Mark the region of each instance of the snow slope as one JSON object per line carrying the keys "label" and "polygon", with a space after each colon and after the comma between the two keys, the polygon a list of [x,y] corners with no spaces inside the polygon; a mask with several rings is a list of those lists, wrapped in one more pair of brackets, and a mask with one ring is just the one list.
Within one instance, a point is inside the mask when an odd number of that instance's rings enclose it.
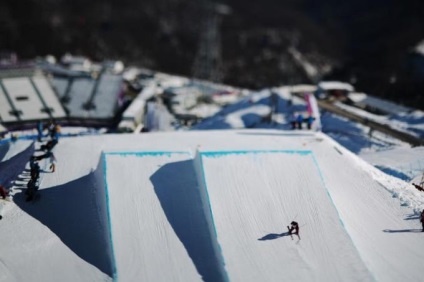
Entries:
{"label": "snow slope", "polygon": [[[232,281],[279,281],[283,277],[288,280],[317,281],[331,281],[352,280],[371,281],[372,277],[339,219],[337,212],[320,177],[320,172],[312,153],[308,151],[246,151],[231,153],[207,153],[202,157],[211,201],[210,203],[217,228],[218,239],[221,244],[228,274]],[[301,224],[300,240],[295,236],[289,239],[286,226],[293,218]],[[291,164],[288,170],[285,164]],[[243,175],[252,175],[248,178]]]}
{"label": "snow slope", "polygon": [[[383,281],[420,280],[422,276],[421,266],[424,262],[424,244],[417,215],[424,207],[424,196],[409,184],[383,173],[344,148],[322,132],[257,130],[196,131],[184,132],[91,136],[62,138],[54,150],[58,162],[56,172],[50,174],[47,160],[42,160],[40,198],[34,202],[25,202],[23,195],[28,177],[28,159],[31,154],[41,154],[36,149],[41,144],[24,141],[0,145],[1,183],[15,190],[14,203],[6,203],[2,212],[4,217],[0,224],[0,245],[0,281],[254,281],[309,280],[336,281],[379,280]],[[284,235],[291,220],[300,222],[300,239]]]}

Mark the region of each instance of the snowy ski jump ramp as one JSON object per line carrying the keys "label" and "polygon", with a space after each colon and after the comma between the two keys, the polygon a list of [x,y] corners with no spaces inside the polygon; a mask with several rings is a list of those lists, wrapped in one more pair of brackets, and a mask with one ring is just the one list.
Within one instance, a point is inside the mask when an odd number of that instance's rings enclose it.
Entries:
{"label": "snowy ski jump ramp", "polygon": [[[393,196],[392,187],[402,185],[408,190],[408,184],[384,174],[358,158],[322,133],[267,130],[232,130],[226,131],[186,132],[91,136],[61,139],[54,151],[58,162],[56,173],[43,172],[39,200],[33,203],[25,202],[21,193],[15,195],[15,202],[7,205],[0,229],[0,247],[0,281],[286,281],[380,281],[421,280],[424,260],[424,244],[415,213],[424,207],[424,203],[405,200],[401,195]],[[32,149],[19,141],[0,151],[3,157],[0,166],[13,168],[1,181],[20,174],[26,163],[25,157]],[[299,222],[301,239],[284,234],[291,220]]]}

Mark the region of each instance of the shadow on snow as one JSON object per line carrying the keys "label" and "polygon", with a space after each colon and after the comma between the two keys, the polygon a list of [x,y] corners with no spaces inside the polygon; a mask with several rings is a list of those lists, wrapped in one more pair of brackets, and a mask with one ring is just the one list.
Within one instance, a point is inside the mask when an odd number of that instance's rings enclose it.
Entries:
{"label": "shadow on snow", "polygon": [[9,142],[2,144],[0,142],[0,161],[2,160],[7,153],[10,147]]}
{"label": "shadow on snow", "polygon": [[24,192],[15,195],[14,200],[17,205],[24,211],[41,222],[60,238],[61,241],[83,260],[96,267],[101,271],[112,277],[113,273],[111,245],[109,236],[106,206],[106,200],[101,170],[98,169],[83,177],[67,183],[38,191],[40,198],[34,202],[25,202]]}
{"label": "shadow on snow", "polygon": [[419,233],[423,232],[422,229],[404,229],[396,230],[386,229],[384,230],[383,231],[383,232],[390,233]]}
{"label": "shadow on snow", "polygon": [[283,237],[289,236],[291,235],[287,232],[279,234],[273,233],[268,234],[263,237],[258,239],[260,241],[272,240],[277,239]]}
{"label": "shadow on snow", "polygon": [[202,203],[192,161],[180,161],[182,162],[169,163],[163,166],[152,175],[150,179],[167,219],[192,260],[198,272],[202,277],[204,281],[225,281],[225,270],[216,247],[217,246],[216,237],[212,236],[213,232],[210,228],[209,220],[205,214],[204,207],[206,203]]}
{"label": "shadow on snow", "polygon": [[407,215],[405,219],[403,220],[418,220],[420,219],[420,215],[418,214],[412,213],[414,214],[411,214]]}
{"label": "shadow on snow", "polygon": [[14,181],[25,169],[26,165],[29,161],[30,158],[34,152],[34,143],[33,143],[21,152],[17,154],[8,160],[4,161],[5,162],[0,162],[0,184],[7,188],[9,188],[13,185],[12,181]]}

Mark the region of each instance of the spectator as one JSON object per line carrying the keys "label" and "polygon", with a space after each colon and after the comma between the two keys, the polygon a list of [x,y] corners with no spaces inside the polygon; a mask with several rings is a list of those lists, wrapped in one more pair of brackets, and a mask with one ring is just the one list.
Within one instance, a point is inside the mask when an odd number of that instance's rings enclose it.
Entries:
{"label": "spectator", "polygon": [[37,130],[38,134],[37,138],[38,142],[41,142],[43,135],[43,129],[44,131],[43,123],[40,121],[38,121],[37,126]]}
{"label": "spectator", "polygon": [[6,199],[7,195],[8,197],[8,192],[5,188],[4,186],[0,185],[0,196],[4,199]]}
{"label": "spectator", "polygon": [[420,217],[420,220],[422,224],[422,232],[424,232],[424,210],[423,210]]}

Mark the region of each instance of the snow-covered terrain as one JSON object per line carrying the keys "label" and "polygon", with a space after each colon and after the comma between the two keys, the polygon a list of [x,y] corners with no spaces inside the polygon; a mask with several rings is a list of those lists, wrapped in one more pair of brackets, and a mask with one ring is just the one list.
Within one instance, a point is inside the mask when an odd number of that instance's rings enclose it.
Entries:
{"label": "snow-covered terrain", "polygon": [[[286,280],[309,281],[384,281],[421,280],[424,248],[418,214],[424,207],[424,194],[402,179],[389,175],[374,167],[388,162],[378,158],[377,150],[371,151],[372,147],[360,151],[367,156],[368,163],[324,133],[301,130],[265,129],[222,130],[64,137],[53,150],[57,160],[56,172],[50,172],[48,159],[42,159],[39,196],[32,202],[25,202],[24,193],[29,176],[29,156],[42,154],[38,149],[41,143],[25,140],[0,144],[0,183],[14,191],[13,203],[0,200],[3,218],[0,222],[0,281],[277,281]],[[409,175],[416,178],[424,155],[422,148],[414,148],[414,157],[404,159],[398,170],[416,162],[417,172]],[[300,224],[300,237],[287,235],[287,226],[293,219]],[[386,145],[385,158],[391,158],[389,153],[406,155],[398,150],[408,150],[407,146],[399,144],[397,151]]]}
{"label": "snow-covered terrain", "polygon": [[[411,183],[420,184],[424,170],[424,147],[416,147],[329,112],[321,112],[320,126],[293,130],[291,123],[298,114],[307,114],[306,101],[290,93],[294,87],[280,87],[261,90],[219,110],[215,105],[210,112],[215,114],[186,131],[175,131],[175,119],[161,103],[148,102],[144,121],[151,133],[133,134],[105,134],[106,128],[97,130],[81,127],[62,127],[60,142],[52,150],[57,160],[55,173],[51,171],[49,158],[40,159],[41,170],[38,196],[31,202],[24,201],[30,174],[29,157],[42,155],[41,145],[47,141],[36,142],[36,130],[14,131],[15,142],[10,132],[0,143],[0,183],[13,194],[13,201],[0,201],[0,281],[323,281],[421,281],[423,276],[424,248],[419,214],[424,208],[424,193],[417,190]],[[422,137],[424,112],[418,111],[379,116],[343,104],[335,104],[340,108],[373,121]],[[181,79],[163,76],[161,86],[182,87]],[[300,236],[288,234],[287,226],[294,220],[300,224]],[[204,104],[200,110],[205,114],[212,105]]]}
{"label": "snow-covered terrain", "polygon": [[[247,128],[267,128],[290,129],[290,123],[296,114],[301,113],[305,113],[307,108],[305,100],[291,94],[294,87],[289,86],[275,88],[263,89],[242,100],[227,107],[210,118],[204,120],[193,128],[196,129],[206,130],[214,129]],[[352,122],[346,119],[328,112],[323,112],[321,118],[321,122],[323,126],[322,131],[328,134],[334,138],[339,142],[344,138],[351,139],[343,144],[356,153],[358,148],[350,148],[351,145],[362,145],[372,143],[399,143],[399,141],[385,136],[382,137],[370,138],[374,132],[369,133],[369,128]],[[424,111],[408,109],[409,111],[388,115],[378,115],[370,113],[355,107],[336,102],[334,105],[354,114],[420,138],[424,138]],[[364,135],[365,137],[358,138],[359,135]],[[365,140],[352,140],[353,138]],[[339,134],[343,138],[338,138]],[[382,145],[386,148],[386,144]],[[401,109],[405,108],[398,106]]]}

